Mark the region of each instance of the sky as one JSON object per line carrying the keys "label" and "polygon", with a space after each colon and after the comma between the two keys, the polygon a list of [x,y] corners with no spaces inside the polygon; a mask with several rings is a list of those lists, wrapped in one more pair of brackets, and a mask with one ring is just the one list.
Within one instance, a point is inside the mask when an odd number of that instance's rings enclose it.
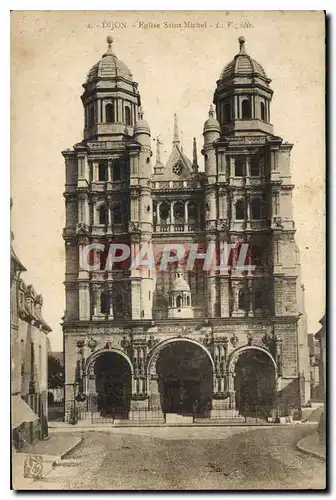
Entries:
{"label": "sky", "polygon": [[[274,90],[271,112],[274,133],[294,145],[291,157],[292,182],[295,186],[293,197],[293,210],[296,229],[296,240],[300,250],[309,332],[316,332],[325,309],[325,200],[324,17],[320,12],[132,12],[66,11],[42,12],[11,12],[11,194],[13,201],[11,220],[15,251],[27,270],[22,276],[27,284],[33,283],[35,290],[44,296],[43,316],[54,331],[49,334],[53,351],[62,350],[61,319],[64,313],[64,246],[62,231],[65,221],[64,191],[65,169],[61,151],[82,140],[83,124],[83,108],[80,98],[87,73],[107,49],[106,38],[109,34],[114,38],[113,49],[119,59],[126,63],[138,83],[146,119],[150,126],[153,139],[159,135],[163,143],[161,157],[167,161],[172,146],[173,128],[173,113],[177,114],[184,150],[188,156],[192,157],[192,139],[196,136],[199,162],[202,170],[202,131],[220,72],[238,51],[238,37],[243,35],[246,40],[246,52],[263,66]],[[184,22],[194,23],[196,27],[184,28]]]}

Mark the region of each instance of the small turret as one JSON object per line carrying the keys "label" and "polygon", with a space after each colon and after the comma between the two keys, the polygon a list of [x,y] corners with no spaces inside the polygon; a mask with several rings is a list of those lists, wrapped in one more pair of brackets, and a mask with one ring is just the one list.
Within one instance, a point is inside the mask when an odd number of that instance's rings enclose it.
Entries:
{"label": "small turret", "polygon": [[169,292],[169,299],[168,318],[194,318],[194,313],[193,309],[191,305],[191,293],[189,285],[184,278],[183,269],[179,266],[178,266],[175,273],[175,277]]}
{"label": "small turret", "polygon": [[215,110],[213,105],[211,103],[209,111],[209,117],[204,124],[203,134],[204,138],[204,143],[214,142],[213,141],[219,138],[220,134],[220,127],[219,123],[215,117]]}
{"label": "small turret", "polygon": [[144,118],[144,114],[143,109],[144,108],[140,107],[139,112],[139,117],[135,124],[134,129],[134,137],[139,143],[143,145],[150,146],[150,128],[148,123]]}

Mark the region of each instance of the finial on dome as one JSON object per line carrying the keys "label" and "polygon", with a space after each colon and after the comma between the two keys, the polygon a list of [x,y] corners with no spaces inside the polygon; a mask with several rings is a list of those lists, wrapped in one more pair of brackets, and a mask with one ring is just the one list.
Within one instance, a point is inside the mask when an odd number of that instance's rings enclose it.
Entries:
{"label": "finial on dome", "polygon": [[103,56],[103,57],[109,55],[114,55],[112,48],[113,38],[114,37],[108,36],[107,36],[106,40],[108,45],[108,49],[107,51]]}
{"label": "finial on dome", "polygon": [[215,113],[215,109],[213,104],[210,105],[209,113],[209,117],[213,118]]}
{"label": "finial on dome", "polygon": [[238,53],[243,54],[247,53],[245,51],[245,38],[242,36],[241,35],[238,39],[240,48],[240,52]]}

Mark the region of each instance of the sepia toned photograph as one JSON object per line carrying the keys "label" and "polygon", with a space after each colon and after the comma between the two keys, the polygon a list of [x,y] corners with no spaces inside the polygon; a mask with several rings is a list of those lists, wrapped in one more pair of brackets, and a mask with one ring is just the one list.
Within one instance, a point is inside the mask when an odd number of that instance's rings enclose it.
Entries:
{"label": "sepia toned photograph", "polygon": [[326,24],[324,11],[11,11],[11,271],[11,486],[12,490],[165,491],[324,490],[326,486],[326,435],[325,158]]}

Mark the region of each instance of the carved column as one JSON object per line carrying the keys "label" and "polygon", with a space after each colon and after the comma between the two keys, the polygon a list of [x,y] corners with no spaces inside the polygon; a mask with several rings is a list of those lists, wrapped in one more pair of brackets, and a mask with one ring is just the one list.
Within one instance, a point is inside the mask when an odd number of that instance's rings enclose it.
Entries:
{"label": "carved column", "polygon": [[174,214],[174,201],[171,201],[170,204],[170,223],[173,224],[175,223]]}
{"label": "carved column", "polygon": [[113,306],[113,283],[110,281],[108,284],[108,290],[109,308],[108,320],[112,320],[114,319]]}
{"label": "carved column", "polygon": [[95,284],[92,286],[93,296],[93,320],[98,320],[102,319],[103,315],[101,313],[101,288],[99,284]]}
{"label": "carved column", "polygon": [[160,226],[161,225],[160,214],[160,204],[161,203],[157,202],[156,209],[156,222],[157,226]]}

